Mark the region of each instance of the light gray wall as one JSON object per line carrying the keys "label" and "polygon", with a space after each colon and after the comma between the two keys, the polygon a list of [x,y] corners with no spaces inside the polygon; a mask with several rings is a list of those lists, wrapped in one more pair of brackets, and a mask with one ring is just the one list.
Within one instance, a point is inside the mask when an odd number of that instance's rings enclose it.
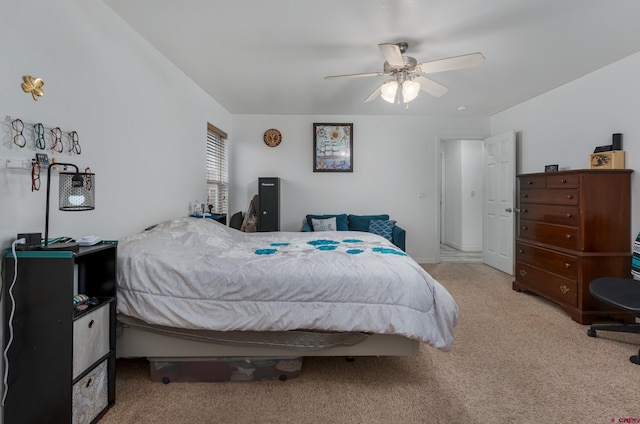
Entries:
{"label": "light gray wall", "polygon": [[[5,0],[0,8],[0,49],[3,57],[0,61],[0,247],[5,248],[21,232],[44,232],[46,186],[43,180],[40,191],[31,191],[30,170],[9,170],[5,168],[6,158],[29,161],[36,151],[30,146],[21,149],[12,144],[11,123],[5,116],[19,117],[28,125],[25,134],[30,134],[30,123],[41,122],[46,126],[78,131],[82,155],[46,153],[62,162],[70,162],[95,171],[96,207],[95,211],[71,213],[57,211],[57,176],[52,179],[52,201],[49,236],[97,234],[107,239],[118,239],[159,221],[188,214],[190,201],[205,198],[205,149],[207,120],[232,135],[231,115],[153,48],[99,0],[69,0],[52,2],[43,0]],[[44,96],[35,101],[21,89],[22,75],[30,75],[44,79]]]}
{"label": "light gray wall", "polygon": [[[78,236],[93,232],[106,238],[119,238],[160,220],[187,214],[190,201],[204,198],[204,151],[201,142],[207,120],[227,132],[231,143],[231,211],[245,210],[261,175],[282,177],[282,229],[296,231],[305,213],[342,211],[354,213],[387,212],[408,230],[407,250],[417,261],[430,262],[437,256],[437,139],[451,135],[477,137],[512,129],[518,131],[520,172],[542,171],[544,164],[559,163],[561,167],[588,168],[588,155],[595,146],[609,143],[612,132],[623,132],[628,168],[638,164],[638,135],[640,131],[635,104],[640,88],[635,82],[640,68],[640,58],[637,54],[490,118],[420,117],[230,115],[98,0],[70,0],[55,4],[42,0],[4,2],[0,22],[0,44],[6,60],[0,61],[0,194],[0,245],[6,247],[18,232],[44,231],[44,189],[31,193],[29,171],[5,169],[1,166],[6,158],[29,160],[35,151],[13,147],[8,116],[79,132],[83,153],[78,157],[63,154],[60,159],[91,167],[96,174],[97,210],[74,214],[52,210],[51,234]],[[316,122],[354,122],[354,174],[312,173],[312,124]],[[19,88],[23,74],[44,78],[45,96],[36,102]],[[285,141],[277,148],[267,148],[262,142],[263,131],[273,127],[282,130]],[[634,208],[638,209],[637,178],[634,174]],[[640,227],[640,217],[633,221],[634,230]]]}
{"label": "light gray wall", "polygon": [[[281,230],[286,231],[299,231],[306,214],[335,213],[372,214],[387,213],[407,230],[407,252],[419,262],[435,262],[439,250],[438,195],[439,168],[438,163],[439,138],[453,134],[470,137],[487,136],[489,120],[485,118],[432,116],[428,117],[332,116],[280,115],[233,115],[234,135],[232,145],[230,211],[246,211],[251,198],[257,193],[258,177],[281,177]],[[353,173],[313,173],[313,127],[314,123],[354,123],[354,142]],[[263,142],[263,133],[270,128],[278,128],[284,139],[277,148],[267,147]]]}
{"label": "light gray wall", "polygon": [[[561,169],[589,169],[589,156],[596,146],[611,144],[613,133],[623,133],[626,168],[640,170],[640,124],[638,102],[640,98],[640,85],[637,80],[640,73],[640,52],[496,115],[491,118],[492,135],[513,129],[517,132],[518,146],[518,173],[543,172],[545,164],[559,164]],[[640,176],[634,171],[632,177],[632,240],[640,229]]]}

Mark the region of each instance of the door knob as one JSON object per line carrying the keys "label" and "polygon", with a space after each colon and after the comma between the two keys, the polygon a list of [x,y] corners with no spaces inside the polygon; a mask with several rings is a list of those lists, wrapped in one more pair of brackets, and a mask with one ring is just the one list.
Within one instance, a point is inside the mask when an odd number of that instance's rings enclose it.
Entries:
{"label": "door knob", "polygon": [[514,210],[511,208],[506,208],[505,211],[509,213],[510,213]]}

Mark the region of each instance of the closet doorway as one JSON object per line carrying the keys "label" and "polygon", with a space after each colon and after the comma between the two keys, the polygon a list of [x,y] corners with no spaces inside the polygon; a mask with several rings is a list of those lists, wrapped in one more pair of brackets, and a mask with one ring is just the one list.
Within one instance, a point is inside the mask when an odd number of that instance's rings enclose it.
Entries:
{"label": "closet doorway", "polygon": [[483,145],[483,139],[441,138],[440,143],[440,243],[439,262],[483,262],[482,250],[483,244],[483,174],[484,170]]}

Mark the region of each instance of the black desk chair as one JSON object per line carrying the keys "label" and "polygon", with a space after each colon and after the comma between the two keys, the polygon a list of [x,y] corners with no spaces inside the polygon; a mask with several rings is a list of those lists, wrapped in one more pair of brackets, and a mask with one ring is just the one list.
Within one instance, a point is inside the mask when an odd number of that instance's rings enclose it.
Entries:
{"label": "black desk chair", "polygon": [[240,230],[244,219],[243,213],[241,212],[235,212],[237,213],[233,214],[230,220],[230,227],[235,229]]}
{"label": "black desk chair", "polygon": [[[590,283],[590,293],[597,299],[631,313],[636,317],[640,317],[640,281],[630,278],[601,277],[594,280]],[[640,333],[640,323],[624,323],[622,324],[594,324],[588,329],[587,334],[591,337],[597,337],[597,330],[619,332],[636,333]],[[630,361],[636,364],[640,365],[640,349],[639,354],[629,357]]]}

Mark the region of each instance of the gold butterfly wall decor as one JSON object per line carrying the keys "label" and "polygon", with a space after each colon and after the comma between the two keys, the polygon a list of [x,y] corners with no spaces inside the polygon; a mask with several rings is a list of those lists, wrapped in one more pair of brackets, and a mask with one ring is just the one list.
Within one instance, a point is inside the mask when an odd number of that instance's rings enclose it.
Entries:
{"label": "gold butterfly wall decor", "polygon": [[41,87],[45,84],[43,80],[39,78],[34,78],[28,75],[23,77],[23,83],[21,84],[22,88],[25,93],[30,93],[35,101],[38,101],[37,97],[45,95]]}

